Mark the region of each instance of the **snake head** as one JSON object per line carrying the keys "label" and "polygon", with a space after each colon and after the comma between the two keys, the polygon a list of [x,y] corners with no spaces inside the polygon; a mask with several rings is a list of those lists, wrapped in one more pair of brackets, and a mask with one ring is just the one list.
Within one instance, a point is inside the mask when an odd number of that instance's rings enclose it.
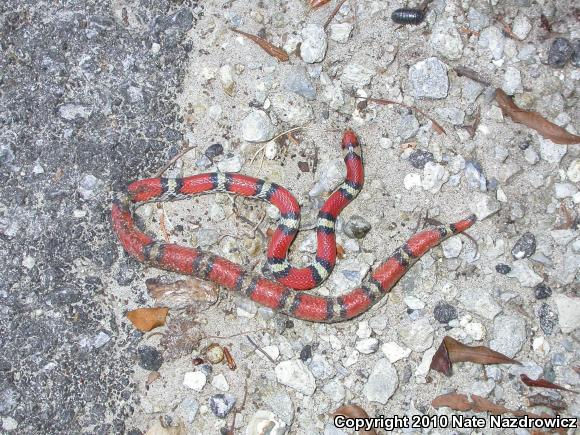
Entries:
{"label": "snake head", "polygon": [[342,149],[346,149],[350,147],[357,147],[359,144],[358,139],[355,133],[351,129],[347,129],[344,133],[343,135],[342,144]]}

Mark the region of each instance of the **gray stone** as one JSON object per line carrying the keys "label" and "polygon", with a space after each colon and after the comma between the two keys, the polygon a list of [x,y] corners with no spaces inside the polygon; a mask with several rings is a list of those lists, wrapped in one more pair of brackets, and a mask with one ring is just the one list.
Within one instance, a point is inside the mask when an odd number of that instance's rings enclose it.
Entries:
{"label": "gray stone", "polygon": [[548,53],[548,57],[547,61],[549,65],[555,68],[560,68],[564,67],[574,52],[574,48],[568,39],[562,37],[558,37],[553,40]]}
{"label": "gray stone", "polygon": [[314,100],[316,97],[316,88],[312,83],[308,74],[305,68],[296,66],[289,70],[285,77],[284,85],[288,90],[305,98],[308,100]]}
{"label": "gray stone", "polygon": [[346,88],[358,89],[364,87],[370,83],[374,73],[374,70],[363,65],[356,63],[349,63],[344,69],[341,76],[341,81]]}
{"label": "gray stone", "polygon": [[419,149],[415,149],[409,156],[409,161],[413,167],[419,169],[424,169],[426,162],[434,162],[434,157],[431,152]]}
{"label": "gray stone", "polygon": [[368,401],[377,402],[382,404],[386,404],[395,391],[398,386],[398,376],[396,370],[387,358],[382,358],[376,362],[368,379],[363,389],[363,393]]}
{"label": "gray stone", "polygon": [[433,27],[430,39],[430,43],[434,50],[444,57],[450,60],[457,60],[461,58],[463,51],[463,43],[460,35],[454,23],[452,17],[448,19],[442,19],[436,22],[435,26]]}
{"label": "gray stone", "polygon": [[465,177],[467,182],[470,187],[478,190],[484,193],[487,189],[487,181],[482,168],[479,162],[472,160],[466,160],[465,165]]}
{"label": "gray stone", "polygon": [[468,11],[468,17],[467,15],[468,20],[469,28],[474,31],[479,32],[485,28],[489,25],[491,21],[488,15],[474,8],[470,8]]}
{"label": "gray stone", "polygon": [[540,326],[545,335],[551,335],[553,331],[554,327],[558,322],[558,314],[552,310],[552,308],[547,303],[543,303],[538,309],[537,314],[539,321]]}
{"label": "gray stone", "polygon": [[437,114],[442,120],[447,122],[453,125],[463,125],[465,118],[465,112],[460,109],[452,107],[446,107],[442,108],[438,108],[435,110]]}
{"label": "gray stone", "polygon": [[279,420],[275,414],[270,411],[264,410],[258,410],[253,415],[247,425],[245,433],[247,435],[283,435],[287,432],[287,428],[285,422]]}
{"label": "gray stone", "polygon": [[347,222],[344,228],[345,234],[349,237],[357,239],[361,239],[365,237],[367,233],[371,230],[371,224],[365,219],[361,216],[357,215],[352,215]]}
{"label": "gray stone", "polygon": [[514,261],[512,269],[507,275],[508,277],[517,279],[523,287],[534,287],[543,281],[543,278],[535,272],[531,264],[526,258],[521,260]]}
{"label": "gray stone", "polygon": [[246,116],[242,122],[241,127],[242,138],[247,141],[252,142],[261,142],[269,140],[273,138],[275,133],[274,127],[271,122],[269,117],[264,111],[258,110],[254,110]]}
{"label": "gray stone", "polygon": [[222,419],[226,418],[230,411],[232,410],[236,403],[236,397],[230,394],[219,393],[210,397],[208,400],[208,404],[210,409],[215,416]]}
{"label": "gray stone", "polygon": [[527,338],[526,331],[526,324],[524,319],[518,316],[512,315],[499,315],[494,321],[492,336],[493,338],[490,342],[490,349],[503,353],[509,357],[514,357],[520,350]]}
{"label": "gray stone", "polygon": [[407,114],[402,116],[400,120],[399,124],[397,128],[397,135],[403,140],[407,140],[415,136],[415,135],[419,129],[420,125],[416,117],[412,114]]}
{"label": "gray stone", "polygon": [[497,60],[502,59],[505,45],[505,37],[500,29],[494,26],[490,26],[485,29],[481,34],[479,40],[479,45],[489,49],[494,59]]}
{"label": "gray stone", "polygon": [[484,194],[475,194],[471,201],[470,210],[477,216],[478,220],[482,220],[492,215],[501,209],[501,203],[494,198]]}
{"label": "gray stone", "polygon": [[309,24],[302,30],[301,35],[303,40],[300,49],[300,53],[303,60],[307,63],[315,63],[320,62],[324,59],[327,49],[326,32],[322,26],[314,24]]}
{"label": "gray stone", "polygon": [[315,378],[306,365],[300,360],[288,360],[280,363],[275,367],[275,372],[278,382],[291,388],[295,389],[305,395],[309,396],[313,394],[316,388]]}
{"label": "gray stone", "polygon": [[539,136],[540,152],[541,158],[549,163],[559,163],[568,150],[567,146],[565,145],[556,144],[549,140]]}
{"label": "gray stone", "polygon": [[501,308],[489,293],[481,289],[471,288],[465,288],[462,292],[459,298],[464,307],[469,311],[487,319],[492,320],[501,312]]}
{"label": "gray stone", "polygon": [[530,232],[526,232],[517,240],[513,247],[511,251],[513,258],[517,260],[530,257],[536,252],[536,239],[534,235]]}
{"label": "gray stone", "polygon": [[569,333],[580,327],[580,297],[572,297],[562,294],[558,294],[553,297],[558,310],[559,323],[563,333]]}
{"label": "gray stone", "polygon": [[402,342],[413,350],[419,352],[425,351],[427,349],[432,346],[434,329],[426,318],[421,318],[411,323],[408,327],[403,328],[398,331],[399,336]]}
{"label": "gray stone", "polygon": [[436,99],[441,99],[447,96],[449,88],[449,81],[447,73],[447,66],[436,57],[431,57],[417,63],[410,67],[409,72],[409,80],[411,91],[416,98],[422,97]]}

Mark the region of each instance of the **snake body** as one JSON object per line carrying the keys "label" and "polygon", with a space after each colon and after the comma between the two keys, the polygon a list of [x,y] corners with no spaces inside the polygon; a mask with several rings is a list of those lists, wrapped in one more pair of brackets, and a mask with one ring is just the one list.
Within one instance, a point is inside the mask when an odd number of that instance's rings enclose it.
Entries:
{"label": "snake body", "polygon": [[[416,233],[362,281],[360,286],[341,296],[320,296],[297,291],[314,287],[324,280],[331,272],[336,260],[335,221],[342,210],[362,189],[363,173],[359,141],[350,129],[344,133],[342,144],[347,170],[345,182],[330,196],[319,211],[317,229],[317,256],[310,266],[299,269],[291,266],[287,260],[288,250],[297,232],[300,218],[300,207],[293,195],[282,186],[259,179],[234,173],[206,173],[183,178],[150,178],[131,183],[125,192],[113,202],[112,211],[113,229],[127,253],[139,261],[155,267],[211,281],[230,290],[242,293],[253,301],[287,315],[308,321],[332,323],[353,318],[368,310],[386,294],[421,256],[447,238],[464,231],[476,221],[474,214],[451,225],[441,225]],[[144,233],[135,226],[131,208],[138,203],[183,199],[201,193],[228,192],[269,202],[279,208],[281,219],[268,247],[268,261],[278,282],[245,270],[240,266],[222,257],[194,248],[161,242]]]}

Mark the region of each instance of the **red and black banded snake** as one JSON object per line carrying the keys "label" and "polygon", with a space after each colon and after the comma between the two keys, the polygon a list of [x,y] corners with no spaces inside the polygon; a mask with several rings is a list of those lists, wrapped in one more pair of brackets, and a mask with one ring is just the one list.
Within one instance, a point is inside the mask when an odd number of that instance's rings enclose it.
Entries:
{"label": "red and black banded snake", "polygon": [[[346,180],[327,200],[320,209],[316,228],[318,241],[316,258],[310,266],[299,269],[291,266],[287,260],[288,250],[298,231],[300,216],[300,207],[294,196],[282,186],[259,179],[234,173],[207,173],[181,178],[154,178],[135,181],[128,186],[127,192],[118,196],[112,207],[112,226],[124,249],[137,260],[155,267],[211,281],[230,290],[240,292],[255,302],[287,315],[308,321],[332,323],[353,318],[368,310],[386,294],[421,256],[447,238],[464,231],[474,224],[476,217],[472,215],[453,224],[436,226],[416,233],[365,278],[360,286],[341,296],[319,296],[298,291],[312,288],[320,284],[331,272],[336,260],[335,221],[339,214],[356,196],[362,187],[364,176],[359,142],[355,133],[348,129],[344,134],[342,144],[347,171]],[[193,195],[226,192],[267,201],[278,208],[281,216],[268,248],[268,262],[278,283],[256,273],[250,272],[222,257],[194,248],[160,242],[135,227],[131,209],[135,204],[187,198]]]}

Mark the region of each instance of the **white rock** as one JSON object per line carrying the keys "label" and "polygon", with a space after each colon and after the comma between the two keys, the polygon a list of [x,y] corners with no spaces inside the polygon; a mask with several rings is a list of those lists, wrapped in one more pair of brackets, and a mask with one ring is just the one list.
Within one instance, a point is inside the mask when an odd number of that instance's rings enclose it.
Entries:
{"label": "white rock", "polygon": [[550,163],[559,163],[564,155],[566,154],[568,149],[566,145],[561,145],[553,143],[553,142],[538,135],[538,138],[540,146],[540,154],[542,159]]}
{"label": "white rock", "polygon": [[548,355],[550,351],[550,346],[543,336],[539,336],[534,338],[532,345],[532,347],[536,353],[543,357]]}
{"label": "white rock", "polygon": [[358,323],[358,328],[356,333],[357,337],[361,338],[361,339],[370,337],[372,333],[372,330],[369,325],[368,321],[365,320]]}
{"label": "white rock", "polygon": [[363,389],[363,393],[368,401],[379,402],[377,403],[386,404],[395,391],[398,385],[398,376],[396,370],[389,361],[388,359],[384,358],[376,362],[370,375]]}
{"label": "white rock", "polygon": [[213,378],[211,384],[216,388],[222,391],[229,391],[229,385],[224,375],[220,373]]}
{"label": "white rock", "polygon": [[253,110],[243,119],[241,126],[242,135],[243,139],[249,142],[261,142],[269,140],[273,138],[275,133],[274,127],[271,122],[269,117],[264,111],[258,110]]}
{"label": "white rock", "polygon": [[512,95],[516,93],[520,93],[523,91],[520,71],[516,68],[512,66],[508,66],[504,75],[502,86],[502,88],[507,94]]}
{"label": "white rock", "polygon": [[424,308],[426,304],[420,299],[414,296],[410,295],[409,296],[405,296],[404,301],[408,308],[412,309],[413,310],[420,310]]}
{"label": "white rock", "polygon": [[391,363],[393,363],[409,356],[411,352],[411,349],[402,347],[394,341],[385,343],[381,347],[381,351],[384,353]]}
{"label": "white rock", "polygon": [[62,118],[66,120],[74,120],[80,118],[84,119],[88,119],[92,113],[91,109],[83,105],[77,104],[72,104],[64,104],[59,107],[59,113]]}
{"label": "white rock", "polygon": [[302,30],[301,34],[303,41],[300,47],[301,58],[308,63],[313,63],[320,62],[324,59],[327,48],[326,34],[324,29],[321,25],[310,24]]}
{"label": "white rock", "polygon": [[206,375],[200,371],[194,372],[188,372],[184,374],[183,385],[187,387],[196,391],[201,391],[206,383]]}
{"label": "white rock", "polygon": [[243,164],[243,159],[238,155],[234,155],[234,156],[226,158],[220,161],[217,165],[220,172],[239,172]]}
{"label": "white rock", "polygon": [[2,417],[2,427],[6,432],[10,432],[17,429],[19,425],[17,420],[9,416],[7,417]]}
{"label": "white rock", "polygon": [[335,402],[339,403],[343,401],[345,396],[345,389],[342,383],[336,379],[334,379],[323,386],[323,391],[329,398]]}
{"label": "white rock", "polygon": [[449,174],[441,164],[434,162],[430,161],[425,164],[423,171],[422,184],[423,189],[432,193],[436,193],[440,190],[442,186],[449,178]]}
{"label": "white rock", "polygon": [[266,158],[270,160],[274,160],[276,157],[278,153],[278,145],[275,141],[271,141],[266,144],[264,154]]}
{"label": "white rock", "polygon": [[563,333],[569,333],[580,327],[580,297],[572,297],[562,294],[556,294],[554,298],[558,310],[559,318],[559,323]]}
{"label": "white rock", "polygon": [[478,220],[482,220],[498,211],[501,207],[501,204],[495,199],[485,194],[481,193],[473,193],[470,203],[470,210],[477,216]]}
{"label": "white rock", "polygon": [[341,82],[348,88],[352,88],[357,89],[361,88],[370,83],[373,76],[374,72],[373,70],[362,65],[357,63],[349,63],[344,69],[341,78]]}
{"label": "white rock", "polygon": [[466,333],[474,340],[478,341],[482,340],[485,336],[485,331],[484,327],[481,323],[477,322],[471,322],[466,325],[464,329],[465,329]]}
{"label": "white rock", "polygon": [[501,307],[499,306],[488,292],[481,289],[467,287],[463,290],[459,298],[461,302],[467,310],[489,320],[493,320],[497,314],[501,313]]}
{"label": "white rock", "polygon": [[558,199],[568,198],[574,196],[578,192],[578,188],[574,184],[570,183],[554,183],[554,196]]}
{"label": "white rock", "polygon": [[414,173],[409,173],[404,177],[403,184],[405,189],[407,190],[411,190],[417,187],[418,187],[422,186],[422,182],[420,174]]}
{"label": "white rock", "polygon": [[527,162],[532,165],[536,164],[539,160],[540,158],[538,154],[535,150],[530,147],[528,147],[524,152],[524,157]]}
{"label": "white rock", "polygon": [[573,240],[578,236],[577,230],[569,229],[565,229],[561,230],[554,230],[550,231],[550,235],[554,240],[555,243],[561,246],[565,246]]}
{"label": "white rock", "polygon": [[482,31],[479,40],[479,45],[483,47],[488,48],[491,52],[494,59],[497,60],[502,59],[505,45],[505,37],[502,32],[499,28],[494,26],[490,26]]}
{"label": "white rock", "polygon": [[435,111],[442,120],[454,125],[463,125],[465,120],[465,113],[463,110],[453,107],[445,107],[441,108],[437,108]]}
{"label": "white rock", "polygon": [[446,258],[454,258],[458,257],[462,249],[463,244],[459,237],[453,237],[446,240],[442,243],[442,247],[443,253]]}
{"label": "white rock", "polygon": [[266,410],[258,410],[252,417],[249,422],[245,432],[246,435],[284,435],[288,429],[285,423],[279,419],[277,417],[273,412]]}
{"label": "white rock", "polygon": [[314,392],[316,388],[315,378],[306,365],[300,360],[290,360],[279,363],[275,368],[275,372],[278,382],[296,390],[307,396],[311,396]]}
{"label": "white rock", "polygon": [[489,379],[485,381],[477,381],[471,384],[467,391],[471,394],[475,394],[481,397],[488,397],[491,393],[495,387],[495,382],[493,379]]}
{"label": "white rock", "polygon": [[314,115],[313,109],[305,98],[297,94],[289,92],[282,92],[271,95],[272,111],[276,114],[277,118],[290,125],[302,125],[313,119]]}
{"label": "white rock", "polygon": [[570,165],[566,173],[569,180],[576,183],[580,182],[580,159],[575,159]]}
{"label": "white rock", "polygon": [[422,384],[427,382],[426,377],[430,370],[431,360],[432,362],[433,357],[436,352],[436,348],[432,347],[425,352],[422,357],[420,363],[417,367],[414,374],[417,382]]}
{"label": "white rock", "polygon": [[532,27],[531,23],[529,21],[526,16],[521,13],[517,15],[512,24],[512,32],[519,38],[523,40],[527,37]]}
{"label": "white rock", "polygon": [[230,64],[225,64],[220,67],[219,73],[220,77],[220,81],[225,92],[229,95],[233,95],[235,85],[233,77],[233,70]]}
{"label": "white rock", "polygon": [[413,350],[419,352],[425,351],[427,349],[432,345],[434,329],[430,324],[428,319],[423,317],[411,323],[409,327],[402,328],[397,332],[402,342]]}
{"label": "white rock", "polygon": [[315,184],[309,193],[309,196],[316,197],[326,192],[332,192],[342,183],[346,175],[346,169],[342,159],[333,159],[322,164],[320,168],[320,179]]}
{"label": "white rock", "polygon": [[341,43],[346,43],[351,33],[353,28],[353,24],[345,22],[346,23],[335,23],[330,26],[330,38],[335,41]]}
{"label": "white rock", "polygon": [[436,57],[431,57],[417,63],[410,67],[409,72],[409,82],[412,93],[417,98],[423,97],[435,99],[446,98],[449,88],[449,81],[447,73],[447,66]]}
{"label": "white rock", "polygon": [[530,262],[526,259],[523,259],[514,261],[511,271],[506,275],[511,278],[515,278],[519,281],[522,286],[527,287],[534,287],[543,281],[543,278],[536,273],[533,269]]}
{"label": "white rock", "polygon": [[447,19],[438,20],[432,30],[430,41],[431,46],[440,54],[450,60],[457,60],[461,58],[463,50],[463,43],[460,35],[451,17]]}
{"label": "white rock", "polygon": [[373,337],[362,339],[357,341],[355,346],[358,351],[362,354],[371,354],[376,352],[378,348],[379,343],[378,339]]}

